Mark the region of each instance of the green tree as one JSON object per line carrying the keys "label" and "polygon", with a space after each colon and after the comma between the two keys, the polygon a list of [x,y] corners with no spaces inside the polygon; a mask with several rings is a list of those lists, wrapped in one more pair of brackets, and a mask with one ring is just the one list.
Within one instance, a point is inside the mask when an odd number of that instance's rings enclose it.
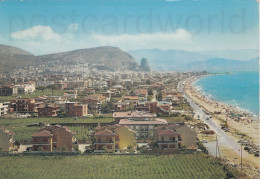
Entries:
{"label": "green tree", "polygon": [[46,90],[46,87],[44,86],[40,86],[35,89],[40,90],[41,90],[43,95],[44,95],[44,90]]}
{"label": "green tree", "polygon": [[153,91],[150,87],[148,90],[148,95],[152,96],[153,95]]}
{"label": "green tree", "polygon": [[43,147],[41,146],[37,148],[37,151],[41,152],[44,151]]}

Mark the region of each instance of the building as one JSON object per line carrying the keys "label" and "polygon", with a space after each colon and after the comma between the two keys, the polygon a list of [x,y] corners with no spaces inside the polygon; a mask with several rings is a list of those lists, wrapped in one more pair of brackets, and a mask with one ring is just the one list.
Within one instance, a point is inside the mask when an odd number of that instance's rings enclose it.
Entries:
{"label": "building", "polygon": [[181,146],[183,147],[196,146],[196,131],[195,131],[186,125],[187,124],[181,123],[173,123],[171,124],[166,125],[162,126],[159,126],[157,130],[164,130],[169,129],[174,131],[180,134],[182,142],[181,141]]}
{"label": "building", "polygon": [[157,115],[148,112],[140,111],[129,111],[127,112],[115,112],[113,113],[113,117],[116,123],[120,123],[118,122],[122,119],[136,120],[143,121],[155,120],[156,116]]}
{"label": "building", "polygon": [[57,116],[60,109],[57,105],[42,105],[38,107],[38,116],[41,117],[52,117]]}
{"label": "building", "polygon": [[100,98],[97,96],[90,96],[86,97],[83,101],[83,103],[88,105],[88,109],[93,113],[99,113],[99,111],[101,107],[102,102]]}
{"label": "building", "polygon": [[121,126],[117,124],[114,125],[101,127],[97,130],[94,135],[95,139],[94,144],[96,150],[105,150],[106,152],[110,152],[121,151],[119,152],[134,151],[135,149],[135,135],[134,137],[135,132],[131,130],[127,127],[125,126]]}
{"label": "building", "polygon": [[128,127],[130,129],[136,131],[135,137],[139,140],[154,139],[155,135],[155,128],[160,125],[164,125],[168,124],[166,120],[164,119],[160,119],[156,118],[156,115],[154,114],[142,111],[131,111],[127,112],[117,112],[113,113],[113,117],[115,120],[115,122],[121,124],[119,125],[124,125]]}
{"label": "building", "polygon": [[70,117],[74,117],[87,116],[88,112],[88,105],[86,104],[80,104],[73,102],[69,102],[65,103],[65,109],[66,115]]}
{"label": "building", "polygon": [[14,111],[19,112],[37,112],[37,108],[39,104],[37,103],[36,103],[35,99],[31,98],[21,98],[17,99],[11,100],[11,109],[12,107]]}
{"label": "building", "polygon": [[160,128],[156,129],[156,141],[158,145],[158,149],[160,150],[171,149],[177,149],[181,148],[181,141],[182,143],[181,135],[179,133],[172,129],[169,129],[161,127],[162,128],[158,127]]}
{"label": "building", "polygon": [[4,105],[3,103],[0,103],[0,116],[6,115],[8,111],[8,105]]}
{"label": "building", "polygon": [[5,87],[1,87],[0,90],[0,96],[9,96],[18,94],[18,88],[13,86],[3,86]]}
{"label": "building", "polygon": [[5,127],[1,126],[0,127],[0,145],[1,151],[5,152],[9,152],[9,150],[13,148],[13,137],[14,133],[6,129]]}
{"label": "building", "polygon": [[54,150],[61,150],[59,149],[64,148],[68,151],[72,151],[72,146],[74,139],[74,134],[76,133],[67,129],[69,128],[58,125],[54,125],[56,126],[48,126],[44,128],[43,128],[38,132],[32,135],[32,150],[35,151],[40,150],[39,148],[41,147],[43,151],[47,151],[51,152]]}
{"label": "building", "polygon": [[74,99],[78,97],[77,90],[68,90],[64,92],[64,97],[68,99]]}

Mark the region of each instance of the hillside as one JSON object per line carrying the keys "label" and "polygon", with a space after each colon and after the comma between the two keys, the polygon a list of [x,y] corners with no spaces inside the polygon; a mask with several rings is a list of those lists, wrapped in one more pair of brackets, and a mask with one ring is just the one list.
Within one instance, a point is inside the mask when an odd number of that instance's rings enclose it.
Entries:
{"label": "hillside", "polygon": [[138,69],[138,65],[135,61],[134,57],[127,53],[116,47],[104,46],[106,47],[100,47],[85,49],[75,50],[71,51],[52,54],[45,55],[37,57],[37,61],[41,61],[42,62],[58,60],[62,61],[64,63],[80,62],[89,63],[90,66],[95,67],[103,68],[109,70],[115,71],[130,70],[136,70]]}
{"label": "hillside", "polygon": [[208,59],[203,61],[190,63],[190,64],[181,67],[179,68],[185,71],[199,71],[203,70],[212,71],[258,71],[259,67],[258,69],[259,64],[258,61],[259,58],[257,57],[258,58],[254,58],[247,61],[235,60],[226,59],[222,58],[216,58]]}
{"label": "hillside", "polygon": [[29,52],[26,51],[19,48],[14,47],[0,44],[0,72],[6,72],[4,73],[10,72],[10,70],[17,68],[22,68],[26,66],[31,65],[34,63],[34,58],[35,56]]}

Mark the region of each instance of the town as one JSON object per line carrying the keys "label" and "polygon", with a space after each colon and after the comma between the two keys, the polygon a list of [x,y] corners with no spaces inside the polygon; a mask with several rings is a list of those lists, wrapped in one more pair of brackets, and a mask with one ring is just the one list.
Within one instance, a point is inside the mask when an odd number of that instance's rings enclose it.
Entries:
{"label": "town", "polygon": [[93,69],[87,71],[83,64],[77,64],[63,72],[63,67],[58,66],[54,66],[52,71],[47,74],[42,67],[35,68],[31,66],[26,69],[21,69],[12,76],[2,76],[2,79],[8,79],[13,83],[6,83],[0,87],[1,103],[1,118],[6,119],[0,121],[5,121],[18,119],[28,121],[23,129],[10,125],[1,127],[2,144],[1,151],[27,152],[30,151],[78,151],[80,147],[81,152],[111,152],[124,153],[133,152],[162,153],[178,153],[184,150],[196,151],[198,148],[195,128],[199,126],[194,124],[193,113],[192,109],[184,98],[182,93],[177,90],[177,86],[180,81],[188,77],[201,75],[206,73],[177,73],[169,72],[165,73],[157,72],[111,72]]}

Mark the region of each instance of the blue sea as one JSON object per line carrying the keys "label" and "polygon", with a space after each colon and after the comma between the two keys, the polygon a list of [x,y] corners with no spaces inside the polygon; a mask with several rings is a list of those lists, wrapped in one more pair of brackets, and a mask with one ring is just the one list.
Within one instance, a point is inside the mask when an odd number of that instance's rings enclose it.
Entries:
{"label": "blue sea", "polygon": [[201,92],[218,101],[223,102],[248,111],[255,114],[259,114],[259,72],[233,72],[230,74],[210,75],[199,79],[199,80],[194,83],[195,87],[201,91]]}

